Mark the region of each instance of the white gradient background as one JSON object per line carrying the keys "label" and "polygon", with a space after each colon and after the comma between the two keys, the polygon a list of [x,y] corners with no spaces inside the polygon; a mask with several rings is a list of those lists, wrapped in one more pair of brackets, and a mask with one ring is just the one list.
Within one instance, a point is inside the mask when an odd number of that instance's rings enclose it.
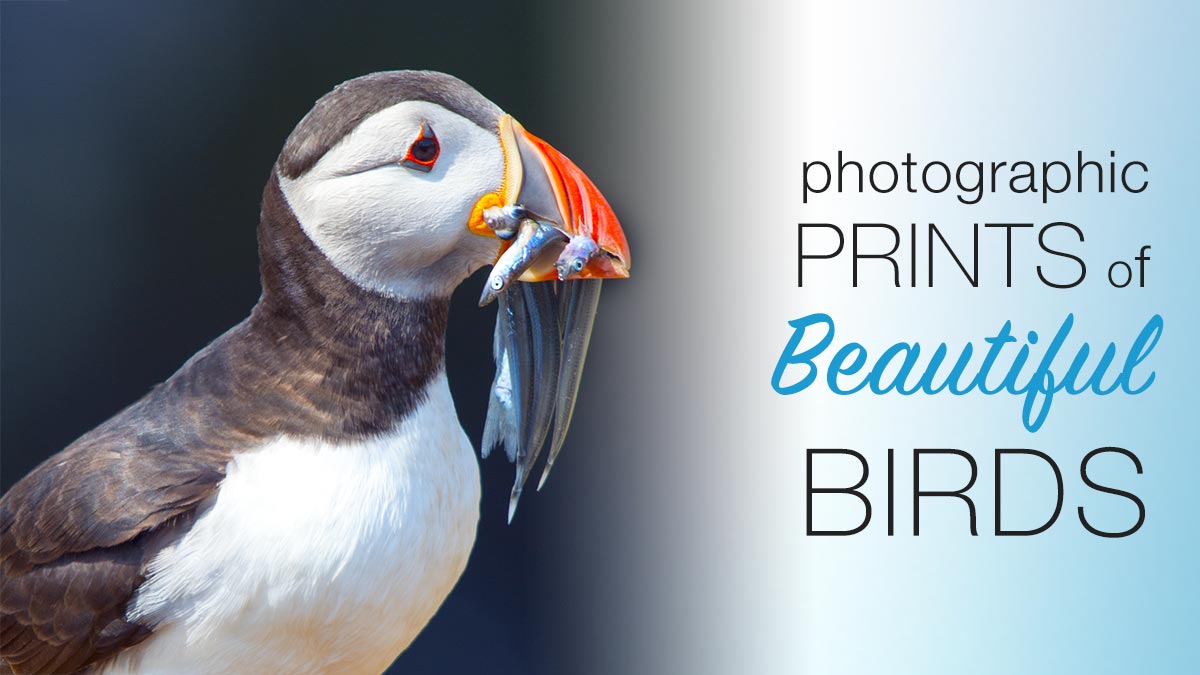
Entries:
{"label": "white gradient background", "polygon": [[[617,424],[585,421],[577,433],[608,434],[606,455],[566,459],[590,477],[569,523],[586,542],[559,582],[583,589],[572,632],[597,672],[692,673],[1181,672],[1194,671],[1197,542],[1195,487],[1200,468],[1195,428],[1197,244],[1192,202],[1198,173],[1196,9],[1083,3],[1011,3],[989,9],[958,3],[768,3],[746,1],[620,5],[577,12],[561,21],[589,28],[563,45],[570,67],[616,97],[559,103],[595,133],[593,177],[615,201],[634,246],[633,282],[608,285],[590,363],[623,364],[590,374],[580,401],[620,390],[605,406]],[[833,315],[839,332],[834,347],[854,338],[875,354],[899,340],[979,342],[1012,318],[1016,336],[1035,328],[1046,342],[1068,311],[1077,315],[1070,345],[1130,341],[1154,312],[1165,316],[1165,332],[1149,363],[1159,378],[1143,395],[1058,397],[1041,432],[1025,432],[1016,396],[832,396],[821,381],[798,396],[780,397],[770,388],[771,371],[790,333],[786,321],[818,310]],[[1046,263],[1028,231],[1014,266],[1014,289],[1003,289],[1000,233],[984,233],[983,287],[973,290],[943,265],[937,288],[892,289],[868,275],[862,289],[850,288],[847,266],[813,264],[806,289],[796,289],[795,222],[937,222],[953,241],[967,244],[972,222],[1053,222],[1076,222],[1087,234],[1088,280],[1076,290],[1052,290],[1037,283],[1033,266]],[[801,161],[834,161],[838,148],[864,163],[902,160],[906,150],[927,162],[1073,160],[1075,151],[1149,163],[1151,188],[1141,195],[1059,195],[1046,207],[1034,196],[985,195],[981,204],[965,207],[946,195],[825,196],[800,205]],[[1035,537],[997,538],[992,533],[992,450],[998,447],[1034,447],[1050,454],[1064,470],[1064,511],[1052,530]],[[874,519],[865,533],[844,539],[804,536],[804,448],[855,447],[871,460]],[[962,448],[977,457],[979,538],[967,536],[964,505],[947,499],[923,501],[922,537],[911,537],[910,450],[915,447]],[[1107,540],[1085,533],[1074,512],[1084,505],[1096,524],[1119,530],[1134,522],[1129,502],[1084,488],[1077,467],[1086,451],[1109,444],[1129,448],[1143,460],[1141,477],[1119,456],[1096,462],[1094,479],[1138,493],[1148,507],[1145,527],[1129,539]],[[1038,523],[1054,504],[1050,477],[1014,463],[1006,473],[1006,526]],[[1109,261],[1132,258],[1141,244],[1152,245],[1147,288],[1112,289],[1103,279]],[[897,448],[896,537],[885,537],[884,484],[886,448]],[[935,469],[932,459],[925,487],[956,487],[967,472]],[[845,499],[847,523],[857,519],[858,502]]]}

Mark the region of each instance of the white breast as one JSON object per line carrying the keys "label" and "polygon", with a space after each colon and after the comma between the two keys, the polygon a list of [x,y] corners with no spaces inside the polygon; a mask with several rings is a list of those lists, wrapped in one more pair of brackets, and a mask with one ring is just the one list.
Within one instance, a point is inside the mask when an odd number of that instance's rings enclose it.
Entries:
{"label": "white breast", "polygon": [[479,474],[472,447],[459,425],[444,373],[428,386],[428,399],[390,433],[361,443],[333,444],[311,439],[281,438],[232,460],[218,494],[200,510],[191,530],[153,559],[150,576],[128,611],[131,618],[158,623],[155,634],[140,646],[120,656],[104,673],[215,673],[376,674],[383,671],[428,622],[462,573],[475,537],[480,497]]}

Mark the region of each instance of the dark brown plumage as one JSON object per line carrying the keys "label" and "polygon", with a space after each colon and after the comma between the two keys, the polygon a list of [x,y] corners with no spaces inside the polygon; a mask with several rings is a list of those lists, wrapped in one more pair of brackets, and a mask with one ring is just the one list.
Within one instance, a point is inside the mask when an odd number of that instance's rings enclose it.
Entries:
{"label": "dark brown plumage", "polygon": [[345,83],[322,98],[289,136],[265,188],[259,230],[263,294],[249,317],[193,357],[169,380],[32,471],[0,499],[0,672],[73,673],[89,667],[149,637],[155,627],[126,621],[126,608],[145,579],[146,566],[156,553],[191,526],[193,513],[216,493],[232,454],[281,434],[338,441],[360,438],[391,428],[419,404],[426,386],[442,368],[449,298],[399,301],[362,288],[344,277],[305,235],[281,192],[278,176],[299,177],[368,116],[403,100],[425,100],[442,105],[483,127],[496,130],[501,110],[461,81],[439,73],[404,71],[371,75]]}
{"label": "dark brown plumage", "polygon": [[0,499],[0,655],[18,672],[73,672],[147,638],[153,628],[124,621],[126,607],[144,578],[145,565],[177,529],[189,527],[189,515],[218,488],[231,453],[277,434],[344,439],[359,438],[389,428],[419,404],[425,385],[442,369],[449,300],[398,301],[361,288],[342,276],[304,234],[281,193],[274,173],[265,191],[259,232],[263,293],[251,316],[190,359],[181,370],[146,396],[35,469]]}

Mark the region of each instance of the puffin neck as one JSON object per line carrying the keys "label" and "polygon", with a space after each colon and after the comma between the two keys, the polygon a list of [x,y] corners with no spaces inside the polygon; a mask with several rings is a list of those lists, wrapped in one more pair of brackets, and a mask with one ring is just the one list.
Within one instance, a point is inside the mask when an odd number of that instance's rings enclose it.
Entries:
{"label": "puffin neck", "polygon": [[306,236],[283,196],[274,171],[264,193],[259,235],[262,295],[245,325],[245,343],[258,346],[242,356],[253,354],[260,361],[252,370],[275,379],[323,413],[323,435],[350,436],[382,432],[404,416],[424,397],[425,388],[444,367],[445,336],[450,298],[396,299],[361,287],[346,278]]}

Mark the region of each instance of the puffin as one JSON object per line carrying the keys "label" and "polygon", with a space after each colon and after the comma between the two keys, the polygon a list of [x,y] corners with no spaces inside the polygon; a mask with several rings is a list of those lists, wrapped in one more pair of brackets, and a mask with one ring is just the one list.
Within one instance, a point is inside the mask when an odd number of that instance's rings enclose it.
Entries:
{"label": "puffin", "polygon": [[[576,165],[460,79],[431,71],[391,71],[348,80],[320,98],[289,135],[264,187],[258,233],[262,293],[248,317],[193,356],[164,383],[35,468],[0,499],[0,672],[116,674],[375,674],[383,672],[429,622],[466,567],[480,516],[480,474],[474,448],[460,425],[446,377],[444,348],[451,293],[475,271],[495,263],[501,291],[495,340],[497,369],[484,452],[499,444],[519,466],[511,511],[534,457],[548,439],[554,456],[570,417],[600,280],[628,277],[629,245],[608,201]],[[535,249],[523,231],[547,232]]]}

